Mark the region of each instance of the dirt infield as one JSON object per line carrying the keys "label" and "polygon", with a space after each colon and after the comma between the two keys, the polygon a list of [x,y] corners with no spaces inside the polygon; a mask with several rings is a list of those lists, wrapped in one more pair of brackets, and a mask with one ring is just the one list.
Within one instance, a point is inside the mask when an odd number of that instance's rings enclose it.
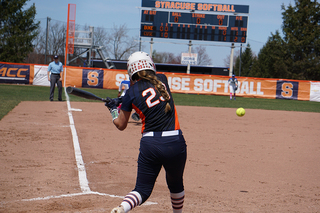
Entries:
{"label": "dirt infield", "polygon": [[[320,113],[311,113],[257,110],[247,109],[245,117],[236,117],[235,109],[225,108],[193,107],[177,106],[180,124],[187,142],[188,156],[185,173],[185,188],[186,194],[184,212],[246,212],[320,212]],[[108,212],[121,202],[123,196],[133,189],[135,183],[141,124],[131,120],[126,130],[118,131],[112,124],[110,114],[102,103],[71,102],[71,107],[83,111],[72,111],[77,137],[72,136],[68,114],[67,102],[22,102],[0,121],[0,213],[27,212]],[[132,212],[151,213],[172,212],[169,195],[162,170],[148,204],[136,208]],[[84,190],[80,184],[84,177],[79,177],[73,142],[77,138],[79,142],[85,170],[80,171],[85,174],[89,189]]]}

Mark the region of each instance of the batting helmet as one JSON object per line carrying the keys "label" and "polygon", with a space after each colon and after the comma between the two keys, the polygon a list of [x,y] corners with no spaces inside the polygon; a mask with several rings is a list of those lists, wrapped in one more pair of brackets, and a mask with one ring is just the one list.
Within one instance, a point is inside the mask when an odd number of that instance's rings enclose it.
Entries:
{"label": "batting helmet", "polygon": [[155,65],[151,57],[147,53],[139,51],[140,52],[136,52],[130,55],[128,59],[127,66],[128,76],[129,74],[130,79],[132,79],[132,76],[136,73],[143,70],[151,70],[155,72],[156,73]]}

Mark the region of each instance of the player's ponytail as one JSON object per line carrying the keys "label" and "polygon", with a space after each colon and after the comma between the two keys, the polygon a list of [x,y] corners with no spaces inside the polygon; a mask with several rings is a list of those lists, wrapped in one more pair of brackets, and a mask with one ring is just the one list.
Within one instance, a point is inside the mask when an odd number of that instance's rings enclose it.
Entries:
{"label": "player's ponytail", "polygon": [[138,74],[139,78],[146,80],[150,82],[154,85],[158,92],[160,92],[161,96],[164,98],[167,103],[165,109],[165,113],[169,112],[171,109],[171,107],[169,103],[170,97],[170,96],[163,83],[159,80],[158,79],[156,75],[155,75],[153,71],[143,70],[138,72],[137,71],[137,76]]}

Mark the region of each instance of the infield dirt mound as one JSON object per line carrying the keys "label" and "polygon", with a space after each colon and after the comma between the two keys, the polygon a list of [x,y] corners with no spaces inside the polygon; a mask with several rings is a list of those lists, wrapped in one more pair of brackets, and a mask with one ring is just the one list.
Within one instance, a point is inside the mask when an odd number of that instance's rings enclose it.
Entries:
{"label": "infield dirt mound", "polygon": [[[184,177],[186,194],[184,212],[320,212],[320,113],[311,113],[259,110],[247,109],[244,117],[236,116],[235,109],[219,108],[177,106],[180,124],[187,142],[188,156]],[[112,195],[124,196],[133,189],[135,183],[141,124],[131,120],[126,130],[120,132],[113,126],[110,113],[102,103],[72,102],[71,107],[83,110],[72,112],[77,132],[90,190],[101,194],[87,194],[81,193],[66,102],[22,102],[0,121],[0,212],[108,212],[121,202],[121,198],[107,196]],[[143,205],[131,211],[144,213],[148,212],[159,213],[172,212],[163,170],[159,176],[152,194],[148,201],[158,203],[153,205]]]}

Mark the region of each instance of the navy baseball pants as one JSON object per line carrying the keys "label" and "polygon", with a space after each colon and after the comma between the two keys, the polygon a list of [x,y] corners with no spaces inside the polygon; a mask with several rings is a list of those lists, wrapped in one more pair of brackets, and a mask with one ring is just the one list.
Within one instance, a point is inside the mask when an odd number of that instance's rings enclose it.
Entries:
{"label": "navy baseball pants", "polygon": [[184,190],[183,179],[183,174],[185,166],[187,155],[185,139],[179,129],[179,135],[170,136],[162,137],[160,132],[155,132],[154,136],[149,137],[142,137],[140,143],[140,151],[138,159],[138,168],[136,184],[134,191],[139,192],[142,197],[142,203],[148,199],[152,192],[155,182],[160,171],[163,165],[166,173],[166,179],[168,187],[171,193],[179,193]]}

